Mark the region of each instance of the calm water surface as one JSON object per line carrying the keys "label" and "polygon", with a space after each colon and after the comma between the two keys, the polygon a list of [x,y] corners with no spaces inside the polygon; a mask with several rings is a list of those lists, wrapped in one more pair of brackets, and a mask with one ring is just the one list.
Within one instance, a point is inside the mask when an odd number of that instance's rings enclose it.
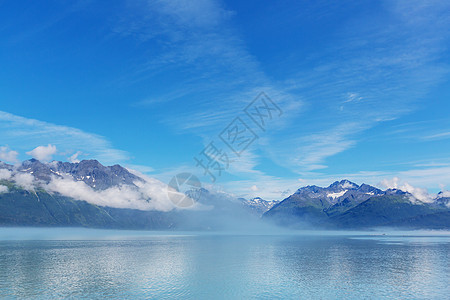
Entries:
{"label": "calm water surface", "polygon": [[450,299],[449,279],[450,271],[450,235],[446,233],[434,234],[417,234],[389,233],[382,235],[367,233],[304,233],[288,235],[251,235],[148,233],[111,231],[48,229],[0,229],[0,298],[90,298],[219,299],[300,299]]}

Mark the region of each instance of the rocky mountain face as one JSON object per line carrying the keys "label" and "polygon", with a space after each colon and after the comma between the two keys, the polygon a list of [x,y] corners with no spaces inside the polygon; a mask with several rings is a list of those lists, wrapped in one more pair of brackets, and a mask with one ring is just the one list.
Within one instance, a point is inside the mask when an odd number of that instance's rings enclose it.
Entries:
{"label": "rocky mountain face", "polygon": [[284,200],[265,213],[263,218],[285,226],[306,226],[330,228],[363,228],[377,226],[396,226],[445,228],[450,227],[450,223],[448,201],[446,197],[438,196],[433,203],[422,202],[409,193],[395,189],[389,189],[384,191],[366,184],[358,185],[347,180],[335,182],[327,187],[309,186],[298,189],[295,193]]}
{"label": "rocky mountain face", "polygon": [[[224,192],[213,192],[203,188],[187,191],[186,194],[200,204],[197,209],[182,211],[178,210],[158,211],[146,205],[146,209],[113,207],[108,204],[111,198],[120,202],[123,196],[127,201],[135,201],[128,197],[130,193],[139,201],[148,201],[164,192],[161,185],[154,189],[154,182],[148,182],[119,165],[104,166],[95,160],[85,160],[78,163],[59,162],[43,163],[32,158],[15,167],[0,161],[0,225],[77,226],[109,228],[160,229],[204,229],[233,228],[237,230],[250,227],[261,228],[261,220],[280,225],[297,228],[309,227],[318,228],[366,228],[376,226],[395,226],[419,228],[450,228],[450,192],[440,192],[432,203],[421,202],[410,194],[400,190],[392,189],[384,191],[366,184],[358,185],[347,180],[337,181],[327,187],[309,186],[300,188],[293,194],[282,201],[267,201],[261,198],[243,199]],[[46,189],[54,178],[84,183],[88,186],[90,199],[76,198]],[[29,189],[20,184],[18,175],[23,175],[25,182],[30,179],[42,184]],[[135,195],[144,181],[151,194]],[[104,202],[95,202],[96,195],[103,198]]]}
{"label": "rocky mountain face", "polygon": [[450,207],[450,193],[449,191],[445,192],[442,191],[438,193],[436,199],[436,204],[439,206],[445,207]]}
{"label": "rocky mountain face", "polygon": [[[127,198],[129,193],[134,194],[141,188],[139,182],[146,181],[118,165],[110,166],[104,166],[95,160],[84,160],[78,163],[56,162],[44,163],[34,159],[30,159],[17,166],[8,165],[0,162],[0,168],[9,172],[9,178],[5,179],[0,170],[0,186],[7,187],[7,193],[0,189],[0,225],[76,226],[118,228],[169,229],[173,228],[186,229],[206,229],[229,228],[231,224],[236,229],[258,222],[260,215],[272,206],[263,200],[245,202],[227,193],[219,192],[212,192],[202,188],[188,191],[187,195],[195,200],[199,205],[199,209],[182,211],[175,209],[169,211],[143,210],[96,204],[94,197],[97,195],[103,199],[112,197],[111,201],[120,201],[121,197]],[[67,194],[66,182],[58,179],[84,183],[93,191],[86,191],[86,186],[81,185],[69,185],[75,189],[81,188],[82,192],[80,196],[88,196],[90,199],[78,198],[73,198]],[[151,182],[146,182],[144,188],[148,190],[154,190],[158,193],[167,194],[167,190],[160,186],[154,187]],[[25,186],[18,179],[19,175],[27,175],[25,179],[32,179],[33,184],[32,188]],[[55,182],[59,184],[61,188],[66,194],[62,194],[54,190]],[[149,197],[139,200],[148,201],[153,200]],[[53,190],[46,190],[50,186]]]}
{"label": "rocky mountain face", "polygon": [[[94,189],[98,190],[102,190],[122,184],[133,185],[135,181],[142,181],[141,178],[131,173],[126,169],[118,165],[108,166],[104,166],[96,160],[84,160],[78,163],[74,163],[55,161],[48,163],[43,163],[35,159],[31,159],[23,162],[17,169],[18,172],[27,173],[31,174],[35,178],[47,183],[51,180],[52,176],[60,178],[69,177],[76,181],[82,181]],[[12,166],[6,165],[5,167],[12,170]]]}

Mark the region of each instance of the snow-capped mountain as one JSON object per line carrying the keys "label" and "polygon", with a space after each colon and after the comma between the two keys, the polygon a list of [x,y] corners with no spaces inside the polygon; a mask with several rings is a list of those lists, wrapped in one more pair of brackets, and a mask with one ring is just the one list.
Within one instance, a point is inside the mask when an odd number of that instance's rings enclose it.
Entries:
{"label": "snow-capped mountain", "polygon": [[110,166],[104,166],[96,160],[84,160],[78,163],[72,163],[55,161],[47,163],[32,159],[15,166],[4,164],[0,164],[0,179],[10,183],[19,188],[29,191],[40,190],[52,194],[69,197],[75,200],[85,201],[91,204],[107,207],[147,210],[169,211],[176,208],[168,196],[167,185],[158,180],[144,176],[139,176],[118,165]]}
{"label": "snow-capped mountain", "polygon": [[[96,160],[83,160],[78,163],[74,163],[55,161],[48,163],[44,163],[35,159],[31,159],[23,162],[17,169],[18,172],[27,173],[31,174],[35,178],[47,183],[51,181],[52,177],[61,178],[71,178],[76,181],[82,181],[92,188],[98,190],[104,190],[113,186],[124,184],[134,186],[136,181],[143,181],[143,179],[131,173],[126,169],[118,165],[108,166],[104,166]],[[8,169],[12,170],[12,166],[7,166]]]}
{"label": "snow-capped mountain", "polygon": [[203,188],[187,191],[187,196],[196,201],[197,209],[190,211],[178,211],[174,204],[168,197],[167,185],[157,180],[140,175],[118,165],[104,166],[96,160],[84,160],[78,163],[59,162],[55,161],[47,163],[32,159],[15,166],[0,162],[0,224],[17,225],[87,226],[129,228],[173,228],[177,226],[192,226],[189,228],[225,228],[231,223],[237,228],[249,225],[249,221],[256,222],[263,214],[263,220],[277,220],[283,225],[290,225],[304,222],[318,226],[353,228],[368,226],[416,226],[420,228],[448,228],[450,224],[450,194],[447,190],[439,193],[434,202],[421,202],[409,193],[396,189],[381,190],[366,184],[359,185],[347,180],[337,181],[327,187],[309,186],[300,188],[293,194],[282,201],[267,201],[259,197],[248,199],[239,198],[232,194],[207,190]]}
{"label": "snow-capped mountain", "polygon": [[450,191],[442,191],[438,193],[436,199],[436,203],[441,206],[443,206],[450,207]]}
{"label": "snow-capped mountain", "polygon": [[444,197],[444,193],[440,193],[434,202],[422,202],[409,193],[398,189],[389,189],[384,191],[366,184],[358,185],[347,180],[333,182],[329,187],[308,186],[300,188],[292,195],[282,201],[264,214],[264,218],[274,220],[285,225],[290,225],[298,223],[320,226],[330,226],[353,227],[396,225],[421,226],[427,226],[431,224],[438,227],[450,227],[450,212],[448,206],[448,198]]}
{"label": "snow-capped mountain", "polygon": [[305,203],[314,202],[316,206],[320,207],[323,209],[336,209],[343,206],[348,206],[363,202],[373,196],[380,196],[386,194],[382,190],[366,184],[362,184],[361,186],[347,180],[340,181],[336,181],[327,187],[309,186],[303,187],[299,189],[284,201],[296,201],[301,198]]}

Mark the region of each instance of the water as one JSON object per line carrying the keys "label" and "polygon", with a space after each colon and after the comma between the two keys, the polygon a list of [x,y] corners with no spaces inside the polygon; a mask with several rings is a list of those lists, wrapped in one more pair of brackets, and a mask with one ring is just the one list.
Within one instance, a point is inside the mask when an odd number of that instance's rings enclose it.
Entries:
{"label": "water", "polygon": [[446,233],[390,233],[383,235],[368,233],[313,233],[287,234],[275,236],[185,233],[164,233],[60,229],[0,229],[0,298],[90,298],[219,299],[300,299],[449,299],[450,251],[450,235]]}

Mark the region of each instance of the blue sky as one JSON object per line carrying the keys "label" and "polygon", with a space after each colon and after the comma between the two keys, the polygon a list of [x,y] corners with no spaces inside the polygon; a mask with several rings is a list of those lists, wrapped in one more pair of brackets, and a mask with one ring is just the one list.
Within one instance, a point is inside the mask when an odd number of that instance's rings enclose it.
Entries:
{"label": "blue sky", "polygon": [[[245,197],[260,196],[277,200],[306,184],[327,185],[334,180],[345,178],[382,187],[392,185],[395,180],[434,192],[450,188],[450,90],[449,79],[450,5],[444,1],[343,1],[333,3],[325,1],[114,1],[110,3],[84,0],[80,1],[0,1],[0,160],[12,163],[44,153],[45,159],[69,160],[95,158],[108,165],[117,163],[140,170],[165,182],[179,172],[193,172],[204,183]],[[240,117],[258,137],[238,158],[218,136],[236,117]],[[229,156],[229,166],[213,183],[193,159],[211,142]],[[265,132],[255,125],[243,111],[263,91],[284,113],[269,120]]]}

